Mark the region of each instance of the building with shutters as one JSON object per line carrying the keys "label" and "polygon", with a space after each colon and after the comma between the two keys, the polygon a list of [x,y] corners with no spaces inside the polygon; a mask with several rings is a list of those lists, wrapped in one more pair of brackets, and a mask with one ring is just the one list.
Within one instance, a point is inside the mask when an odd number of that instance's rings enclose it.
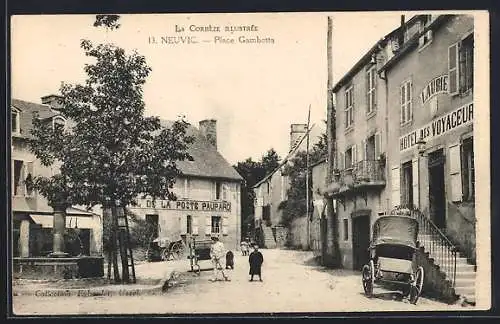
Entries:
{"label": "building with shutters", "polygon": [[332,146],[338,159],[333,164],[332,182],[326,190],[328,198],[334,200],[341,263],[344,267],[358,269],[369,260],[368,248],[370,243],[372,225],[377,217],[402,207],[419,220],[420,230],[418,241],[432,264],[439,266],[440,277],[432,280],[443,282],[433,287],[438,290],[450,285],[456,293],[474,301],[476,258],[474,144],[473,128],[474,120],[473,78],[474,66],[474,17],[466,15],[423,15],[415,15],[407,21],[401,16],[401,25],[374,45],[332,89],[336,99],[336,141]]}
{"label": "building with shutters", "polygon": [[[187,135],[194,137],[194,142],[189,146],[188,150],[194,161],[177,161],[177,166],[184,174],[176,180],[173,190],[177,197],[176,201],[157,200],[153,203],[152,199],[139,199],[137,206],[129,206],[130,211],[151,223],[156,230],[155,237],[167,238],[171,240],[183,239],[185,241],[190,237],[197,239],[208,239],[212,236],[218,236],[228,249],[234,250],[239,248],[241,227],[241,183],[243,179],[229,163],[217,150],[217,135],[216,120],[208,119],[199,122],[199,128],[190,125],[187,130]],[[162,127],[170,127],[174,122],[161,120]]]}
{"label": "building with shutters", "polygon": [[388,176],[390,191],[390,206],[403,205],[416,206],[427,215],[448,239],[458,246],[471,261],[475,262],[474,151],[473,122],[474,118],[473,80],[474,68],[474,17],[465,15],[422,15],[407,23],[403,31],[405,43],[399,52],[380,69],[381,77],[386,80],[389,129],[388,127],[387,164],[390,169]]}
{"label": "building with shutters", "polygon": [[[70,127],[70,121],[65,120],[58,112],[58,96],[50,95],[42,98],[42,104],[15,99],[11,99],[11,176],[12,230],[12,251],[14,257],[24,257],[45,256],[52,252],[52,246],[53,210],[43,196],[27,187],[25,181],[28,177],[39,176],[50,176],[57,172],[57,166],[49,168],[42,165],[29,149],[28,142],[31,136],[33,114],[37,111],[39,118],[55,127]],[[102,223],[100,215],[75,207],[69,207],[67,211],[66,228],[78,229],[78,233],[83,246],[82,255],[102,255]],[[80,253],[78,246],[74,253]],[[65,247],[71,250],[70,246]]]}

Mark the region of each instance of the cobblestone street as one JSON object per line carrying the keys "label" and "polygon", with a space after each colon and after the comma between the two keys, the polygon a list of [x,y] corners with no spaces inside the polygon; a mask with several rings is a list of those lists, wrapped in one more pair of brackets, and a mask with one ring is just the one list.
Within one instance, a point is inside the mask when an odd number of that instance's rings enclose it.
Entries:
{"label": "cobblestone street", "polygon": [[[235,270],[230,272],[231,282],[210,282],[212,271],[203,271],[199,277],[189,273],[183,273],[183,277],[188,279],[186,284],[176,287],[161,295],[139,296],[81,297],[51,297],[17,296],[13,297],[13,310],[16,315],[47,314],[134,314],[141,313],[154,314],[191,313],[233,313],[310,312],[405,311],[448,310],[470,310],[474,308],[464,308],[458,305],[449,305],[421,297],[416,305],[412,305],[406,300],[401,300],[399,293],[375,287],[375,297],[370,299],[364,296],[359,272],[344,270],[327,270],[312,264],[312,252],[306,252],[264,249],[263,282],[249,282],[247,258],[238,254],[235,258]],[[152,277],[165,272],[165,262],[145,264],[138,266],[138,272],[143,268],[150,272]],[[177,262],[179,270],[188,270],[189,264],[186,260],[185,264]],[[199,263],[204,268],[210,267],[209,261],[203,261]]]}

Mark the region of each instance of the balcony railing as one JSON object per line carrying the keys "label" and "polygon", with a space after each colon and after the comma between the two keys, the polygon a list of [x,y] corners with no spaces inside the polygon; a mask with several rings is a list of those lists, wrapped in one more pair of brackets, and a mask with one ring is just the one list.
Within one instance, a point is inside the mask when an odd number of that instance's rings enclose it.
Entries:
{"label": "balcony railing", "polygon": [[385,186],[385,176],[384,167],[379,160],[363,160],[356,163],[351,167],[343,170],[334,175],[333,180],[334,182],[338,183],[340,190],[353,187],[374,186]]}

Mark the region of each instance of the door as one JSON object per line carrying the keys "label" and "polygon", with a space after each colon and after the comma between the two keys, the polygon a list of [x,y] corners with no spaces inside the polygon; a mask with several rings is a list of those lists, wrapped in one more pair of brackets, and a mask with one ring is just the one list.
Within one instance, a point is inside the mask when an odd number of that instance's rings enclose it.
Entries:
{"label": "door", "polygon": [[444,171],[444,158],[442,148],[440,150],[430,153],[428,162],[429,176],[429,211],[430,217],[437,227],[441,229],[446,229],[446,209]]}
{"label": "door", "polygon": [[149,214],[151,215],[146,215],[145,218],[147,225],[147,231],[150,236],[150,239],[154,239],[158,237],[159,233],[159,228],[158,224],[159,222],[158,217],[159,219],[158,215],[153,215]]}
{"label": "door", "polygon": [[370,240],[370,219],[369,215],[360,215],[352,219],[352,229],[353,251],[353,270],[361,270],[364,264],[368,264],[370,256],[369,250]]}
{"label": "door", "polygon": [[320,217],[320,243],[321,255],[322,265],[326,264],[325,263],[325,258],[327,251],[327,219],[326,217],[322,217],[321,219]]}

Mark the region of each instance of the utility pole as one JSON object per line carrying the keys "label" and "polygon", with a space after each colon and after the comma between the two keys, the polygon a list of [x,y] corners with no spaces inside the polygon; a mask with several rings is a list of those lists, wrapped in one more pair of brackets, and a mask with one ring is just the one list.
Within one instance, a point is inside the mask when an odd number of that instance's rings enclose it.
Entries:
{"label": "utility pole", "polygon": [[[334,164],[336,152],[336,123],[335,108],[333,102],[333,95],[332,91],[333,87],[332,61],[332,17],[328,16],[327,19],[328,24],[327,27],[327,69],[328,73],[327,86],[327,145],[328,151],[327,160],[327,174],[326,181],[328,186],[332,184],[333,177],[332,176],[335,166]],[[326,232],[327,238],[321,243],[326,245],[325,253],[330,254],[329,263],[333,266],[339,265],[338,230],[338,219],[333,204],[333,199],[330,197],[326,197],[326,205],[327,227]]]}

